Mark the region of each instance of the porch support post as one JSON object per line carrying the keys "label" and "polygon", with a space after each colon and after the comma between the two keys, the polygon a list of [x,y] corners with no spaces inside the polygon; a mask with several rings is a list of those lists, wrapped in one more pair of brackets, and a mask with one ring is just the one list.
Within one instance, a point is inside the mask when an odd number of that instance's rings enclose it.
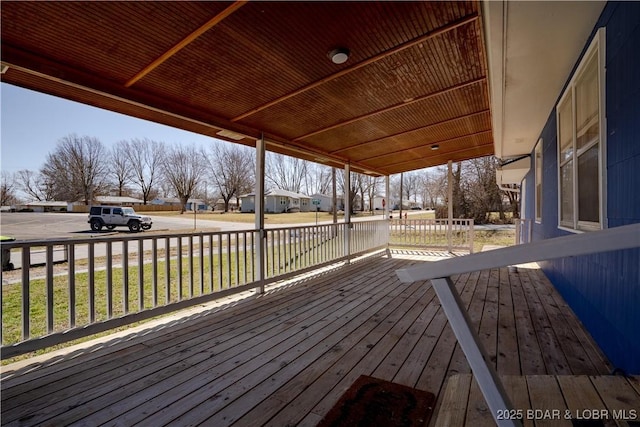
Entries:
{"label": "porch support post", "polygon": [[448,204],[448,216],[447,225],[448,223],[447,232],[448,252],[452,253],[452,231],[453,209],[453,181],[452,162],[450,159],[447,164],[448,174],[447,182],[448,186],[447,194]]}
{"label": "porch support post", "polygon": [[399,213],[399,219],[402,220],[403,208],[403,173],[401,173],[400,176],[400,194]]}
{"label": "porch support post", "polygon": [[265,147],[264,134],[262,134],[260,139],[256,140],[256,169],[255,176],[256,180],[255,185],[255,229],[257,230],[256,253],[256,276],[260,284],[260,294],[264,293],[265,267],[265,243],[266,235],[264,227],[264,201],[265,157]]}
{"label": "porch support post", "polygon": [[384,219],[388,220],[389,218],[390,195],[390,176],[386,174],[385,179],[385,191],[384,195],[385,199],[385,205],[383,209]]}
{"label": "porch support post", "polygon": [[347,263],[350,263],[350,250],[351,222],[350,218],[351,212],[351,200],[350,169],[350,164],[346,163],[344,171],[344,187],[345,191],[344,200],[344,219],[345,223],[344,248],[344,254],[346,257]]}
{"label": "porch support post", "polygon": [[497,374],[492,365],[489,357],[483,347],[451,279],[447,277],[430,280],[440,302],[443,310],[462,350],[472,370],[474,376],[485,399],[496,423],[500,427],[508,427],[522,426],[521,421],[498,415],[503,415],[513,408],[506,392],[503,387]]}
{"label": "porch support post", "polygon": [[332,190],[333,212],[333,224],[337,224],[337,195],[336,174],[336,168],[332,166]]}

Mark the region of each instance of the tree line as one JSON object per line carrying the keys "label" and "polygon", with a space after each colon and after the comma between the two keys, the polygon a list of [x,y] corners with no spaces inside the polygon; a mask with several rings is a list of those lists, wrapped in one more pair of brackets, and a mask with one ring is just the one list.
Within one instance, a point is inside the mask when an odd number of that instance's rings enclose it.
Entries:
{"label": "tree line", "polygon": [[[30,201],[80,201],[88,205],[98,196],[128,196],[140,198],[145,204],[158,197],[174,197],[179,198],[183,212],[189,198],[199,198],[212,205],[221,198],[226,212],[241,195],[253,192],[255,181],[255,149],[214,139],[207,147],[197,147],[193,144],[177,143],[173,144],[145,139],[120,140],[108,149],[98,138],[71,134],[60,139],[53,150],[47,155],[45,164],[37,171],[21,170],[13,174],[2,172],[0,195],[2,206],[15,204],[21,200],[20,192]],[[268,152],[266,156],[265,177],[266,188],[277,188],[308,195],[332,193],[334,176],[338,195],[348,194],[352,211],[373,209],[375,196],[384,194],[384,178],[352,173],[350,188],[345,192],[344,172],[316,163]],[[504,216],[504,204],[507,194],[497,187],[495,179],[496,158],[486,157],[456,164],[453,176],[454,217],[474,218],[478,222],[485,222],[492,211]],[[447,201],[447,172],[445,167],[436,167],[392,176],[390,180],[391,200],[387,201],[392,208],[394,201],[412,201],[424,208],[435,208],[445,206]],[[517,217],[517,193],[511,193],[508,200]]]}

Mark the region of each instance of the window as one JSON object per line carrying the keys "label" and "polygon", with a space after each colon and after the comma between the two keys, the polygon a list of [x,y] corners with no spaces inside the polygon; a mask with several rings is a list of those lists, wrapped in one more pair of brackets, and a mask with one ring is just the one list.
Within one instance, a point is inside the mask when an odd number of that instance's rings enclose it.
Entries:
{"label": "window", "polygon": [[542,156],[542,150],[543,142],[541,138],[537,144],[535,148],[535,218],[537,222],[541,222],[542,218],[542,175],[543,171]]}
{"label": "window", "polygon": [[110,208],[103,208],[102,210],[102,214],[105,215],[109,215],[110,213]]}
{"label": "window", "polygon": [[[557,107],[558,137],[559,215],[559,226],[575,230],[595,230],[603,227],[604,205],[604,176],[603,172],[605,135],[604,124],[604,29],[600,29],[580,64]],[[538,160],[536,147],[536,219],[538,216]]]}

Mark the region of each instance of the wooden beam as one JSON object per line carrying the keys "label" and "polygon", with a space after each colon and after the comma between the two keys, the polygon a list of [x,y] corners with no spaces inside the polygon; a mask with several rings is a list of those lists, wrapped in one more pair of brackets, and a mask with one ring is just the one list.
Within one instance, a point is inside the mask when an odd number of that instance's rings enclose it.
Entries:
{"label": "wooden beam", "polygon": [[[475,150],[491,146],[493,146],[493,142],[477,146],[464,148],[459,150],[451,151],[443,153],[433,156],[433,158],[444,158],[448,161],[447,157],[449,157],[454,154],[457,154]],[[407,160],[399,162],[387,164],[385,167],[396,166],[406,164],[413,162],[424,160],[424,158],[415,159]],[[485,132],[491,132],[490,130]]]}
{"label": "wooden beam", "polygon": [[475,21],[480,16],[476,13],[473,14],[434,30],[422,36],[402,44],[358,63],[351,67],[343,69],[335,73],[289,93],[244,113],[232,119],[233,122],[241,120],[272,106],[326,83],[348,74],[359,69],[381,60],[389,56],[402,51],[462,26]]}
{"label": "wooden beam", "polygon": [[129,87],[153,70],[203,34],[229,16],[241,7],[245,5],[248,1],[236,1],[186,37],[140,71],[128,81],[125,83],[125,87]]}
{"label": "wooden beam", "polygon": [[368,118],[373,116],[405,107],[409,105],[439,96],[486,81],[486,77],[481,77],[476,79],[455,85],[442,90],[418,97],[408,102],[404,102],[387,107],[359,116],[347,120],[324,128],[319,129],[301,136],[297,137],[293,140],[297,142],[309,137],[340,127]]}
{"label": "wooden beam", "polygon": [[362,158],[358,159],[360,161],[366,161],[391,156],[395,156],[400,153],[410,150],[417,150],[429,148],[431,150],[430,146],[437,144],[447,144],[454,141],[475,136],[492,132],[492,129],[486,129],[478,131],[458,136],[453,138],[425,143],[425,144],[413,147],[407,147],[403,149],[385,153],[385,154]]}
{"label": "wooden beam", "polygon": [[347,151],[367,145],[377,143],[384,140],[417,132],[441,125],[450,123],[467,118],[478,116],[484,114],[490,113],[490,109],[485,109],[480,111],[449,119],[444,120],[424,126],[406,131],[400,132],[395,134],[372,140],[360,143],[342,148],[329,152],[331,154]]}

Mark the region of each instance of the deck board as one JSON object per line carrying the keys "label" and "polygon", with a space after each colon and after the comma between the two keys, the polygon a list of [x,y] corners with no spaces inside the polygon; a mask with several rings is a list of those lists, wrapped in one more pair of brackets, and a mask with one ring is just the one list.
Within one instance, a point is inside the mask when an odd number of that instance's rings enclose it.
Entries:
{"label": "deck board", "polygon": [[[640,416],[640,395],[633,386],[638,383],[638,377],[628,377],[608,375],[541,375],[517,376],[501,375],[501,380],[510,396],[513,404],[512,417],[522,420],[524,426],[544,427],[549,426],[572,426],[574,420],[580,425],[622,426],[629,427],[636,424]],[[437,418],[436,427],[460,426],[487,427],[495,426],[475,381],[469,373],[450,376],[442,396],[442,409]]]}
{"label": "deck board", "polygon": [[[316,425],[357,377],[364,374],[433,392],[438,397],[432,426],[439,410],[453,418],[462,416],[455,407],[441,407],[448,377],[471,372],[429,282],[400,284],[394,270],[420,261],[418,252],[389,257],[380,254],[343,266],[268,287],[266,294],[226,303],[190,316],[115,339],[106,338],[102,344],[36,364],[2,367],[2,425],[180,425],[253,426]],[[611,367],[578,320],[539,270],[520,269],[516,272],[499,269],[465,274],[453,278],[462,300],[499,373],[506,375],[600,375]],[[515,380],[506,387],[513,391],[515,400],[523,404],[525,384]],[[476,399],[479,392],[472,381],[460,392]],[[466,408],[466,417],[473,421],[479,414]],[[528,384],[532,396],[538,396],[535,381]],[[630,386],[626,393],[638,393]]]}

